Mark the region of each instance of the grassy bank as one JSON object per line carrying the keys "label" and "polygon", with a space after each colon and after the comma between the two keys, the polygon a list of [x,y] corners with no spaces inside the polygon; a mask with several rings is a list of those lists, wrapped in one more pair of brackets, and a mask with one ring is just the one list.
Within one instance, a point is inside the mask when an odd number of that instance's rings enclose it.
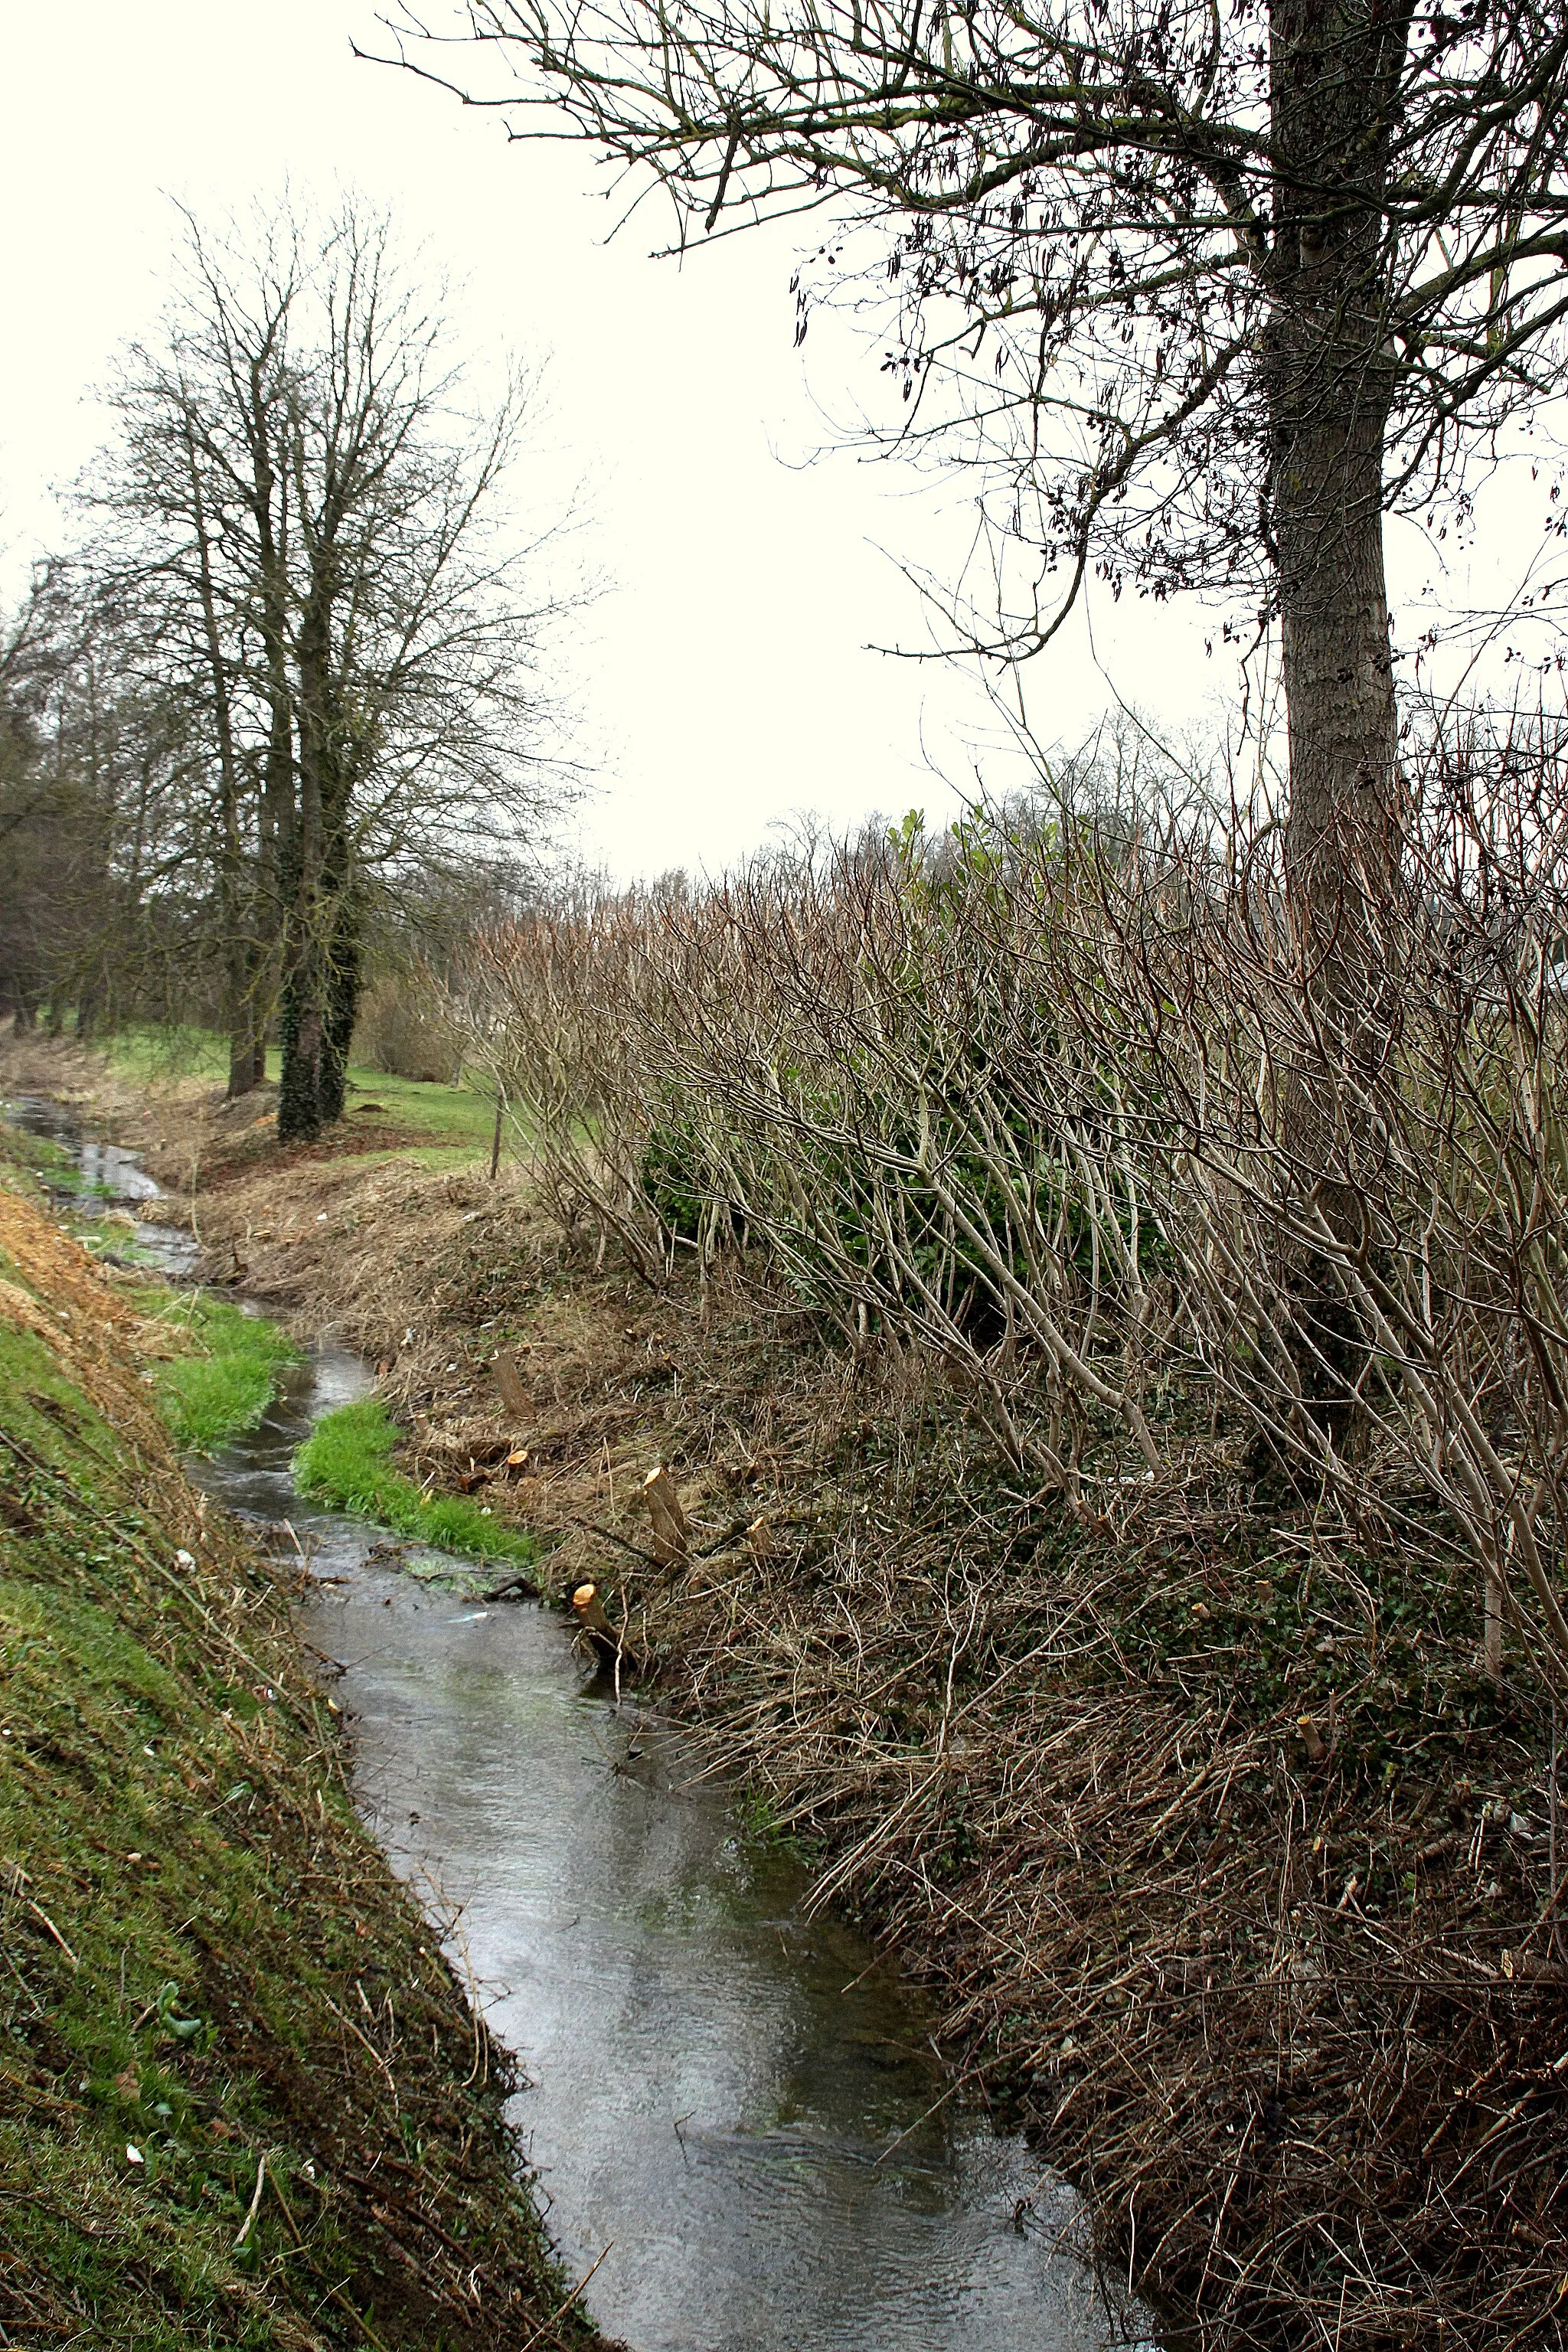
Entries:
{"label": "grassy bank", "polygon": [[9,1192],[0,1192],[0,1641],[5,1672],[0,1744],[0,1894],[7,1965],[0,1979],[0,2315],[8,2341],[67,2341],[178,2352],[186,2347],[539,2347],[592,2341],[575,2316],[550,2322],[567,2288],[550,2269],[501,2112],[507,2074],[408,1898],[354,1817],[331,1705],[303,1670],[280,1578],[183,1478],[140,1369],[163,1342],[54,1224]]}
{"label": "grassy bank", "polygon": [[528,1564],[537,1558],[537,1544],[462,1495],[444,1493],[412,1480],[392,1466],[399,1433],[384,1404],[369,1398],[324,1414],[294,1458],[295,1478],[302,1492],[332,1508],[375,1521],[405,1538],[439,1549]]}
{"label": "grassy bank", "polygon": [[[286,1367],[300,1360],[300,1349],[275,1324],[201,1289],[180,1290],[149,1280],[136,1290],[136,1310],[147,1328],[144,1342],[153,1360],[147,1376],[170,1433],[183,1452],[208,1453],[259,1422]],[[41,1204],[47,1197],[69,1193],[80,1203],[68,1215],[72,1234],[93,1256],[119,1265],[135,1262],[138,1255],[125,1212],[93,1214],[93,1198],[68,1150],[51,1139],[31,1136],[12,1126],[0,1126],[0,1182]]]}

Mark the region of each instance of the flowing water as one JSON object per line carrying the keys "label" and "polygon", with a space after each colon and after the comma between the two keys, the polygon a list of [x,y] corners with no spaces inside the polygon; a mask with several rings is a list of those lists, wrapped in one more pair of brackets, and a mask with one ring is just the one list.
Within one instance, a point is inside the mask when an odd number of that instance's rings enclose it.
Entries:
{"label": "flowing water", "polygon": [[[639,2352],[1076,2352],[1146,2340],[1148,2315],[1106,2299],[1072,2250],[1074,2201],[1026,2147],[963,2102],[931,2050],[921,2003],[861,1938],[828,1919],[805,1920],[799,1866],[745,1832],[732,1807],[698,1781],[697,1750],[633,1700],[618,1710],[590,1675],[560,1621],[535,1603],[485,1603],[430,1576],[460,1566],[422,1552],[399,1567],[373,1528],[314,1511],[293,1486],[290,1457],[318,1414],[369,1390],[366,1369],[345,1350],[324,1345],[290,1379],[259,1427],[195,1475],[230,1508],[296,1528],[317,1576],[306,1635],[345,1668],[337,1694],[354,1721],[357,1797],[395,1868],[419,1886],[472,1977],[493,2033],[519,2057],[528,2084],[513,2104],[552,2239],[574,2278],[599,2262],[583,2299],[603,2329]],[[129,1154],[82,1143],[82,1168],[131,1207],[156,1189]],[[10,1113],[35,1130],[75,1140],[57,1107],[26,1103]],[[145,1223],[139,1235],[178,1267],[167,1228]]]}
{"label": "flowing water", "polygon": [[24,1095],[0,1100],[0,1118],[27,1134],[57,1144],[70,1151],[78,1180],[68,1185],[53,1181],[47,1167],[37,1171],[40,1181],[62,1206],[113,1208],[132,1219],[128,1236],[132,1259],[179,1278],[188,1276],[198,1255],[198,1244],[185,1226],[148,1220],[136,1213],[150,1202],[164,1198],[162,1186],[142,1167],[137,1153],[85,1134],[74,1114],[66,1107],[43,1097]]}

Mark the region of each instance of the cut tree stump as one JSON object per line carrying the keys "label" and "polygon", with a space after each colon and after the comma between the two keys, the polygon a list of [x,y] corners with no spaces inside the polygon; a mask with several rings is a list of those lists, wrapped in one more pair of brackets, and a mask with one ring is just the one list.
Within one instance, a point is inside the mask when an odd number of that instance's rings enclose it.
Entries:
{"label": "cut tree stump", "polygon": [[514,1351],[509,1349],[497,1349],[493,1366],[497,1382],[503,1402],[509,1412],[520,1418],[528,1415],[530,1402],[527,1390],[521,1377]]}
{"label": "cut tree stump", "polygon": [[688,1524],[674,1482],[662,1463],[644,1479],[641,1492],[652,1519],[654,1555],[662,1565],[671,1565],[686,1558],[689,1542]]}

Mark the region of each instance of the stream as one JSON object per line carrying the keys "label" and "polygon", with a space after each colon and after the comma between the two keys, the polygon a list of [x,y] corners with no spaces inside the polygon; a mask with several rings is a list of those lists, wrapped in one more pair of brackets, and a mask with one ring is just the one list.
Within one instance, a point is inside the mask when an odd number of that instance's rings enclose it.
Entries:
{"label": "stream", "polygon": [[[700,1785],[696,1746],[632,1697],[617,1711],[555,1615],[535,1602],[487,1604],[430,1577],[472,1575],[472,1565],[385,1542],[372,1527],[319,1512],[294,1487],[290,1457],[319,1414],[371,1390],[369,1370],[349,1351],[325,1342],[292,1371],[259,1426],[191,1475],[233,1511],[295,1528],[317,1579],[301,1631],[345,1669],[336,1695],[353,1722],[356,1800],[395,1869],[419,1891],[526,2084],[511,2104],[552,2239],[574,2281],[599,2263],[583,2300],[602,2330],[639,2352],[1089,2352],[1132,2344],[1152,2352],[1147,2312],[1106,2295],[1075,2252],[1075,2200],[1027,2147],[952,2092],[917,1994],[847,1926],[803,1916],[805,1874],[795,1862],[749,1835],[724,1793]],[[14,1123],[67,1144],[101,1197],[134,1213],[159,1189],[129,1152],[85,1139],[63,1107],[31,1097],[0,1108]],[[188,1276],[195,1245],[180,1228],[138,1223],[138,1248],[174,1276]]]}

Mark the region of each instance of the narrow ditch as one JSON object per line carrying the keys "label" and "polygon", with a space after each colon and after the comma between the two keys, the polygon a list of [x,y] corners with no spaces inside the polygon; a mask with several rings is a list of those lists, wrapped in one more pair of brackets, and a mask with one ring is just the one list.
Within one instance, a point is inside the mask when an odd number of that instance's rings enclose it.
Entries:
{"label": "narrow ditch", "polygon": [[[300,1630],[342,1671],[335,1694],[355,1726],[357,1799],[395,1870],[415,1884],[466,1969],[494,2034],[520,2057],[529,2083],[513,2105],[550,2231],[584,2298],[598,2326],[638,2352],[1086,2352],[1148,2341],[1148,2315],[1106,2291],[1075,2249],[1075,2201],[1017,2137],[994,2131],[937,2059],[918,2000],[863,1939],[830,1918],[805,1916],[805,1874],[701,1781],[698,1750],[634,1698],[619,1707],[587,1671],[559,1620],[537,1603],[485,1603],[473,1565],[387,1539],[364,1524],[320,1512],[294,1486],[291,1457],[321,1413],[371,1391],[369,1369],[349,1351],[325,1344],[292,1371],[258,1427],[191,1474],[233,1511],[295,1531],[316,1579]],[[86,1139],[60,1106],[26,1098],[7,1108],[16,1124],[67,1145],[100,1197],[131,1211],[159,1190],[130,1152]],[[138,1221],[133,1239],[167,1274],[187,1275],[195,1246],[180,1228]]]}

